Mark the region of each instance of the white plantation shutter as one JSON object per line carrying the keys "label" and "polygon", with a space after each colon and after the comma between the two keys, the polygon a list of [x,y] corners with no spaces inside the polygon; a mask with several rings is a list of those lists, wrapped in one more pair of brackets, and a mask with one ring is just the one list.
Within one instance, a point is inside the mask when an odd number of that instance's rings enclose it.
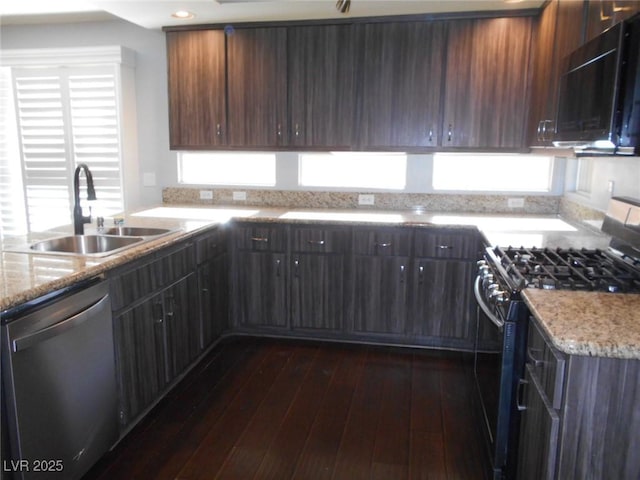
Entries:
{"label": "white plantation shutter", "polygon": [[[117,93],[115,69],[111,67],[76,67],[72,68],[35,68],[14,69],[13,73],[18,122],[18,130],[22,155],[24,188],[29,231],[40,231],[71,223],[71,211],[73,199],[73,174],[77,164],[86,163],[92,172],[98,200],[94,206],[94,215],[111,216],[123,210],[123,203]],[[86,197],[85,180],[81,174],[81,199]]]}
{"label": "white plantation shutter", "polygon": [[11,69],[3,66],[0,70],[0,233],[12,235],[18,235],[26,233],[26,213],[24,207],[24,197],[22,185],[21,163],[18,145],[17,129],[12,84]]}

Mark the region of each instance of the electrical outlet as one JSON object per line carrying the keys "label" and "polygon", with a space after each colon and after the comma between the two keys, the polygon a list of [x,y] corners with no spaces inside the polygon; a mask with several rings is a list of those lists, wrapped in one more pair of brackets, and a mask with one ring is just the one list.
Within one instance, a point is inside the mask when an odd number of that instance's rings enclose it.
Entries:
{"label": "electrical outlet", "polygon": [[200,199],[203,200],[212,200],[213,198],[213,191],[209,190],[200,190],[199,193]]}
{"label": "electrical outlet", "polygon": [[614,182],[613,180],[609,180],[607,186],[607,191],[611,194],[613,195],[614,189]]}
{"label": "electrical outlet", "polygon": [[232,193],[232,197],[233,201],[246,201],[247,198],[246,193],[245,191],[235,191]]}
{"label": "electrical outlet", "polygon": [[358,204],[361,205],[374,205],[375,201],[375,195],[373,194],[359,194],[358,199]]}
{"label": "electrical outlet", "polygon": [[508,208],[523,208],[525,203],[525,199],[523,198],[508,198]]}

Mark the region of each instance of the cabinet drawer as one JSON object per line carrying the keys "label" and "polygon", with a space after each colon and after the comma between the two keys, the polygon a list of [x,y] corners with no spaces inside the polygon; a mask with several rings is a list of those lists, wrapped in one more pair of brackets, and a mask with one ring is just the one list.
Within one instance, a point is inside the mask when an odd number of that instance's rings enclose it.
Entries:
{"label": "cabinet drawer", "polygon": [[550,345],[537,322],[534,318],[530,318],[528,334],[528,339],[526,357],[526,361],[531,367],[532,372],[537,378],[544,392],[551,403],[553,408],[559,409],[561,405],[564,381],[565,365],[565,358],[563,354]]}
{"label": "cabinet drawer", "polygon": [[370,228],[363,229],[355,228],[353,234],[353,253],[359,255],[405,256],[409,256],[411,247],[411,230],[396,228]]}
{"label": "cabinet drawer", "polygon": [[236,226],[234,234],[234,246],[238,249],[248,251],[259,251],[282,252],[286,252],[286,227],[278,225],[255,224],[257,225]]}
{"label": "cabinet drawer", "polygon": [[198,265],[223,253],[227,250],[226,244],[227,240],[227,231],[223,229],[219,229],[206,234],[196,239],[195,243],[196,245],[196,256]]}
{"label": "cabinet drawer", "polygon": [[422,257],[447,258],[468,259],[472,260],[480,258],[480,235],[475,231],[467,229],[439,229],[421,229],[416,231],[414,240],[415,244],[415,257]]}
{"label": "cabinet drawer", "polygon": [[322,228],[292,227],[291,231],[292,251],[296,253],[347,253],[349,246],[349,230],[342,228]]}

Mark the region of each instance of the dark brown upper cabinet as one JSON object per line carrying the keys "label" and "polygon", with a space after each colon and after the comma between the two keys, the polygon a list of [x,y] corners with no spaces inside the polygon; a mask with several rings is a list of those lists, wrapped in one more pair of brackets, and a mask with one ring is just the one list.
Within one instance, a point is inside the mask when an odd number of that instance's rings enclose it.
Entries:
{"label": "dark brown upper cabinet", "polygon": [[222,30],[199,30],[195,31],[167,31],[168,77],[170,126],[170,144],[172,149],[194,149],[225,145],[226,121],[225,38]]}
{"label": "dark brown upper cabinet", "polygon": [[442,147],[500,148],[519,149],[525,146],[526,115],[528,106],[527,91],[529,76],[530,47],[533,24],[532,17],[461,20],[450,21],[448,27],[447,68],[445,86]]}
{"label": "dark brown upper cabinet", "polygon": [[300,27],[290,27],[287,32],[288,54],[289,144],[293,146],[310,147],[330,147],[346,150],[351,149],[355,130],[355,104],[356,88],[355,84],[356,42],[353,25],[315,25]]}
{"label": "dark brown upper cabinet", "polygon": [[552,0],[545,8],[538,19],[534,44],[534,67],[531,91],[531,105],[528,129],[528,143],[532,146],[550,146],[554,138],[555,130],[555,122],[558,100],[558,90],[560,77],[565,68],[562,60],[583,43],[584,31],[583,17],[586,3],[581,1],[566,1]]}
{"label": "dark brown upper cabinet", "polygon": [[358,102],[358,144],[361,149],[429,147],[438,146],[438,139],[441,132],[440,109],[443,75],[446,64],[446,22],[390,22],[358,25],[361,41],[361,79]]}
{"label": "dark brown upper cabinet", "polygon": [[640,12],[640,0],[590,0],[587,2],[587,16],[585,28],[585,42],[589,41],[607,29],[639,12]]}
{"label": "dark brown upper cabinet", "polygon": [[227,139],[229,146],[247,148],[272,148],[287,144],[287,64],[286,45],[287,31],[285,27],[266,27],[262,28],[238,28],[227,36],[228,102],[228,126]]}

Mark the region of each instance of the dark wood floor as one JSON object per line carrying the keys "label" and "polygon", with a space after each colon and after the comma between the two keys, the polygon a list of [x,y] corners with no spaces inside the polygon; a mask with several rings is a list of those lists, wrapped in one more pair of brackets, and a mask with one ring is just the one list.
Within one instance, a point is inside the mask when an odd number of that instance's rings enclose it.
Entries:
{"label": "dark wood floor", "polygon": [[458,353],[286,340],[246,338],[239,337],[218,346],[112,451],[85,476],[86,480],[141,479],[206,479],[223,478],[246,479],[485,479],[486,466],[479,436],[472,417],[468,355]]}

